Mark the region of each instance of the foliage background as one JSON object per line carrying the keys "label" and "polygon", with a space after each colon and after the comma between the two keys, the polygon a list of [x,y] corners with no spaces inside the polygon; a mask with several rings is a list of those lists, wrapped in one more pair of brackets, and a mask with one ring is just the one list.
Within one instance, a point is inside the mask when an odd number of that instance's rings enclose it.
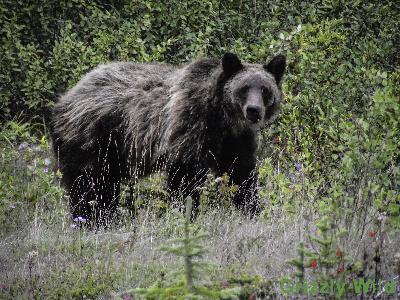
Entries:
{"label": "foliage background", "polygon": [[[59,174],[37,172],[47,167],[48,149],[46,130],[52,105],[61,94],[71,87],[87,72],[99,64],[115,60],[146,62],[184,63],[199,57],[221,57],[227,51],[235,52],[245,61],[265,62],[277,53],[285,53],[288,59],[288,68],[284,84],[285,101],[279,121],[264,130],[259,159],[260,194],[265,203],[264,219],[270,225],[277,216],[292,216],[301,212],[317,224],[328,216],[333,237],[342,229],[361,236],[382,227],[382,223],[390,223],[388,231],[396,232],[400,226],[400,99],[400,5],[398,1],[324,0],[317,1],[279,0],[274,1],[234,0],[229,1],[215,0],[166,1],[144,0],[87,1],[83,0],[41,1],[1,0],[0,5],[0,106],[2,161],[0,176],[0,221],[3,225],[1,236],[12,237],[22,222],[31,222],[42,202],[53,210],[63,193],[57,186]],[[152,190],[160,190],[160,182],[149,181]],[[21,217],[27,206],[31,214]],[[393,260],[393,253],[386,258],[386,262]],[[46,216],[47,223],[56,217]],[[353,263],[357,260],[360,254],[354,254]],[[300,234],[299,239],[304,240],[306,235]],[[306,246],[312,247],[312,238]],[[331,243],[334,250],[338,243]]]}

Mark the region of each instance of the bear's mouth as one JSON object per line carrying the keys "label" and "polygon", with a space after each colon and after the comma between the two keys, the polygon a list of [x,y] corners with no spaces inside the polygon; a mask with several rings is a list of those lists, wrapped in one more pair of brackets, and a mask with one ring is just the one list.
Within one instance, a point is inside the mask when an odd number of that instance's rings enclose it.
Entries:
{"label": "bear's mouth", "polygon": [[246,118],[248,120],[253,124],[256,124],[260,122],[262,118],[260,115],[254,116],[256,115],[247,115]]}

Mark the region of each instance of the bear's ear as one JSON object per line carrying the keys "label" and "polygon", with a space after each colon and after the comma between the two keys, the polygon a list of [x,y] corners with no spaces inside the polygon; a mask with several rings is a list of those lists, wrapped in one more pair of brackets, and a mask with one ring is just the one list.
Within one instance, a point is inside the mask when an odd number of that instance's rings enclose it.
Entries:
{"label": "bear's ear", "polygon": [[243,66],[240,60],[235,54],[231,53],[225,53],[222,59],[222,63],[223,71],[227,78],[241,70],[243,67]]}
{"label": "bear's ear", "polygon": [[286,66],[286,57],[283,55],[277,55],[266,65],[264,65],[265,70],[272,74],[276,80],[277,84],[280,84],[280,82],[283,76]]}

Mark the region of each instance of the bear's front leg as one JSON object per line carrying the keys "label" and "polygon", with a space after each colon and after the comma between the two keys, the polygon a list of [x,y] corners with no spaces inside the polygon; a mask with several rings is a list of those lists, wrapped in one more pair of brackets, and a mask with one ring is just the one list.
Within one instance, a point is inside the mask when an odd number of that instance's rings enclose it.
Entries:
{"label": "bear's front leg", "polygon": [[231,173],[230,177],[231,183],[237,185],[239,189],[235,195],[233,201],[237,208],[253,217],[261,212],[261,207],[260,205],[257,187],[257,175],[255,163],[253,164],[244,166],[238,165]]}
{"label": "bear's front leg", "polygon": [[184,200],[189,196],[191,196],[193,200],[192,207],[192,216],[195,217],[198,212],[200,193],[199,195],[198,187],[204,183],[206,176],[206,170],[201,168],[196,167],[191,165],[183,164],[175,164],[169,168],[168,172],[168,176],[167,180],[168,190],[173,201],[177,199]]}

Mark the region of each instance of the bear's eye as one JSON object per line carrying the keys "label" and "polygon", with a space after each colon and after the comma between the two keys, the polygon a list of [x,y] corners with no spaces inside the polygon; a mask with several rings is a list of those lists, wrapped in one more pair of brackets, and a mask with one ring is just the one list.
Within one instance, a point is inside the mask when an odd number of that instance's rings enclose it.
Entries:
{"label": "bear's eye", "polygon": [[237,88],[236,94],[239,96],[237,97],[244,98],[245,98],[248,92],[249,88],[250,87],[246,85],[244,86],[243,86],[238,89]]}
{"label": "bear's eye", "polygon": [[271,91],[267,88],[266,87],[262,87],[262,94],[264,99],[269,99],[272,95]]}
{"label": "bear's eye", "polygon": [[246,85],[244,86],[240,89],[240,93],[242,94],[246,94],[248,92],[249,88],[249,87],[250,86]]}

